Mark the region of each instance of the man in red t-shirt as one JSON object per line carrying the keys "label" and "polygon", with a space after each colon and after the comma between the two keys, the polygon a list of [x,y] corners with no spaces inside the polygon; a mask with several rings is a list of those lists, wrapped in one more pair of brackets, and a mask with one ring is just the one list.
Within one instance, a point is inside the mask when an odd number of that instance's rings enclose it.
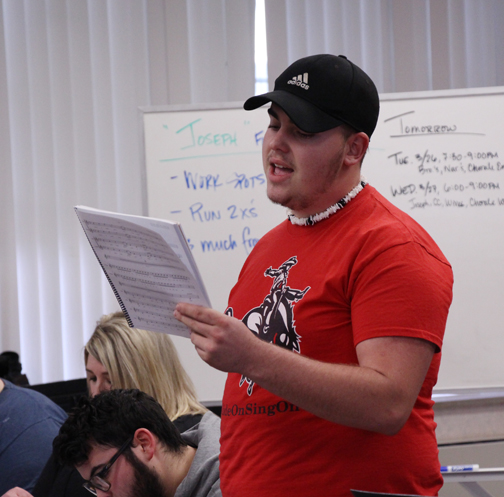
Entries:
{"label": "man in red t-shirt", "polygon": [[178,304],[175,316],[190,328],[192,341],[201,357],[212,366],[229,373],[223,400],[220,468],[222,495],[232,497],[264,495],[273,496],[298,495],[351,497],[351,489],[407,494],[436,495],[442,483],[438,459],[431,395],[437,379],[443,335],[452,295],[453,270],[429,235],[411,218],[393,206],[361,178],[361,165],[377,121],[379,109],[378,93],[370,77],[343,56],[317,55],[297,60],[276,79],[274,91],[248,99],[243,107],[249,111],[270,102],[270,124],[263,141],[263,163],[269,199],[289,209],[289,218],[261,239],[249,256],[232,291],[226,313],[187,304]]}

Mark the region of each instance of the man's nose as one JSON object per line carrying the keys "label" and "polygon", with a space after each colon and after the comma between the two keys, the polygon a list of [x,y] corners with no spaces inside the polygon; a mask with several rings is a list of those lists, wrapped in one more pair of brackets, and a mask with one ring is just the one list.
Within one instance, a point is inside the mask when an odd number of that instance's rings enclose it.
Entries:
{"label": "man's nose", "polygon": [[284,150],[287,148],[286,138],[286,134],[283,128],[278,128],[275,132],[270,142],[271,149],[275,149]]}

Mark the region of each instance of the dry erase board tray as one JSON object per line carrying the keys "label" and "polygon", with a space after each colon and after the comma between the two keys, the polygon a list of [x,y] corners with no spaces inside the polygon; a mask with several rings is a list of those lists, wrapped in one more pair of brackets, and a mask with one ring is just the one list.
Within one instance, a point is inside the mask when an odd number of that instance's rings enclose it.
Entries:
{"label": "dry erase board tray", "polygon": [[497,388],[475,388],[453,389],[435,389],[432,398],[437,403],[457,402],[466,401],[480,401],[492,399],[504,399],[504,387]]}
{"label": "dry erase board tray", "polygon": [[477,471],[457,472],[443,472],[443,479],[447,482],[467,482],[490,481],[504,481],[504,468],[500,467],[501,468],[481,468]]}

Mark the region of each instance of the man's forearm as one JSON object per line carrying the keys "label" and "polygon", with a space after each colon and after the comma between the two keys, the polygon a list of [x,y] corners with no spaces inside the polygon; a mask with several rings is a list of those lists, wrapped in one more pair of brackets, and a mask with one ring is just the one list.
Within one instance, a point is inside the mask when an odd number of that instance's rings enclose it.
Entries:
{"label": "man's forearm", "polygon": [[389,434],[395,434],[408,419],[434,354],[434,345],[429,342],[415,338],[393,337],[373,338],[359,343],[356,348],[358,365],[323,363],[261,340],[251,332],[241,321],[213,310],[188,304],[178,304],[175,317],[192,329],[191,338],[199,355],[210,365],[223,371],[240,373],[274,394],[322,418],[347,426]]}
{"label": "man's forearm", "polygon": [[[410,414],[431,360],[433,348],[428,342],[414,339],[379,338],[367,344],[364,362],[371,365],[330,364],[314,360],[265,342],[258,343],[250,352],[250,358],[244,365],[243,374],[267,390],[320,417],[343,425],[391,435],[397,433],[407,420]],[[370,358],[375,354],[371,349],[376,347],[376,355],[383,348],[389,348],[397,346],[397,353],[404,349],[406,355],[402,358],[393,353],[395,365],[382,368],[380,361],[375,361]],[[412,367],[418,371],[411,371]]]}

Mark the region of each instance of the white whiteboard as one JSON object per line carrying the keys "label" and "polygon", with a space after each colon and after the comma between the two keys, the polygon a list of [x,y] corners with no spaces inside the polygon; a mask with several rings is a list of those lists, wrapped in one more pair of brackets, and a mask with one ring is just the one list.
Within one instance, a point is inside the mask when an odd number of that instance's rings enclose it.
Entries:
{"label": "white whiteboard", "polygon": [[[437,242],[453,266],[455,275],[454,298],[448,321],[438,388],[504,386],[503,335],[504,309],[500,302],[504,292],[504,155],[502,111],[504,107],[504,88],[486,89],[382,95],[379,122],[363,165],[363,173],[367,180],[391,201],[421,223]],[[262,140],[268,121],[266,110],[245,112],[239,102],[204,107],[184,106],[141,109],[142,131],[144,135],[148,215],[179,221],[193,248],[193,252],[214,308],[224,311],[229,292],[254,241],[285,218],[285,209],[272,204],[266,197],[261,155]],[[175,337],[183,363],[195,383],[201,400],[221,400],[225,375],[212,369],[200,360],[189,341]]]}

